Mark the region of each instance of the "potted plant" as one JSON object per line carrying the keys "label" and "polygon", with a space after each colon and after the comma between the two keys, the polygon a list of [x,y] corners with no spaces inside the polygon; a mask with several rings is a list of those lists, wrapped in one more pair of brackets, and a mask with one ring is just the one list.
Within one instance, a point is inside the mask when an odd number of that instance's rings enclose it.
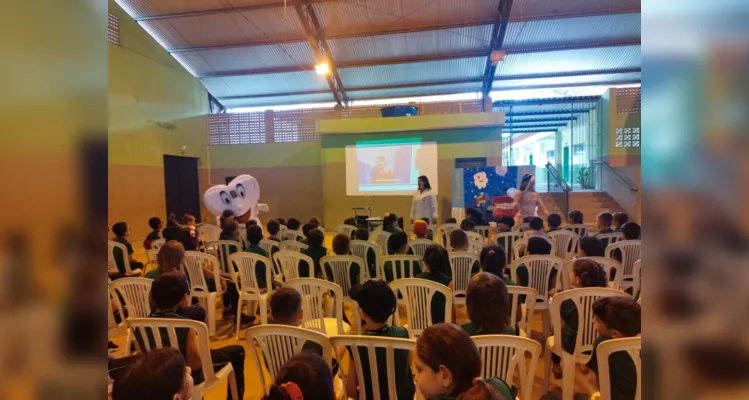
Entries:
{"label": "potted plant", "polygon": [[587,166],[583,166],[579,168],[578,173],[577,181],[582,189],[589,189],[591,188],[589,168]]}

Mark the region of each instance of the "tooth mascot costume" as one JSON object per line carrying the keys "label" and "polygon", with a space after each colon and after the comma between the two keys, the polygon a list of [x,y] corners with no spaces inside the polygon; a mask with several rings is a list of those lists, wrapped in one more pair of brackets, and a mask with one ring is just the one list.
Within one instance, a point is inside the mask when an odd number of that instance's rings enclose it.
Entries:
{"label": "tooth mascot costume", "polygon": [[256,179],[249,175],[244,174],[236,177],[227,185],[216,185],[211,187],[204,193],[203,200],[206,206],[216,217],[217,225],[221,216],[225,210],[230,210],[234,213],[235,219],[240,223],[244,223],[251,219],[255,220],[261,228],[265,225],[260,221],[258,214],[259,211],[267,212],[269,209],[267,205],[258,203],[260,192],[259,185]]}

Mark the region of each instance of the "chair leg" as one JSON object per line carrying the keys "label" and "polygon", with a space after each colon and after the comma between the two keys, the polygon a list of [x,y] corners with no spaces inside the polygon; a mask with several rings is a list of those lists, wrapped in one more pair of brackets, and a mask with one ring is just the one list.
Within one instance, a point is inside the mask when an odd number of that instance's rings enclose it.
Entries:
{"label": "chair leg", "polygon": [[260,320],[261,324],[268,324],[268,319],[267,300],[263,297],[261,296],[259,300],[260,314]]}
{"label": "chair leg", "polygon": [[125,355],[126,357],[131,355],[131,351],[132,343],[134,340],[134,336],[132,330],[129,328],[127,328],[127,335],[126,342]]}
{"label": "chair leg", "polygon": [[550,319],[550,314],[549,310],[541,310],[542,318],[542,330],[543,338],[544,342],[551,334]]}
{"label": "chair leg", "polygon": [[244,299],[240,296],[238,300],[236,316],[236,338],[239,339],[240,330],[241,324],[242,307]]}
{"label": "chair leg", "polygon": [[205,308],[207,315],[207,319],[209,331],[209,336],[215,336],[216,332],[216,310],[215,297],[215,293],[210,293],[206,299],[207,307]]}
{"label": "chair leg", "polygon": [[574,394],[575,370],[575,362],[574,358],[569,354],[563,351],[562,359],[563,385],[562,396],[562,400],[573,400]]}
{"label": "chair leg", "polygon": [[543,393],[548,393],[550,384],[550,377],[552,366],[552,351],[547,346],[544,350],[544,370],[543,389]]}
{"label": "chair leg", "polygon": [[232,370],[228,377],[229,387],[232,399],[235,400],[243,400],[239,398],[235,372]]}

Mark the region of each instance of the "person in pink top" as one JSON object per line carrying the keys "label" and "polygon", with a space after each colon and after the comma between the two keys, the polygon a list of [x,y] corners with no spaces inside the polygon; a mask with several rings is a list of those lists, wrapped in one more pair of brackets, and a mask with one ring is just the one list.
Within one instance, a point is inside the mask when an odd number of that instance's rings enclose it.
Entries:
{"label": "person in pink top", "polygon": [[525,174],[522,179],[519,189],[513,194],[514,207],[517,211],[515,217],[515,225],[522,223],[525,218],[538,216],[538,213],[545,215],[549,213],[542,201],[540,194],[535,191],[535,180],[533,174]]}

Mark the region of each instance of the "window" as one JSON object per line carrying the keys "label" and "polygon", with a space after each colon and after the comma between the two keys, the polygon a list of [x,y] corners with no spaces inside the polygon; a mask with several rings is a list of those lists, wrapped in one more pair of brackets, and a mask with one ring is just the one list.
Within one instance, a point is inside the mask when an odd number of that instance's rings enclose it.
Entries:
{"label": "window", "polygon": [[616,128],[615,133],[615,147],[632,148],[636,148],[640,147],[641,135],[641,131],[639,127],[635,128]]}
{"label": "window", "polygon": [[120,45],[119,30],[119,22],[118,17],[112,14],[113,13],[108,13],[108,41],[116,45]]}
{"label": "window", "polygon": [[265,112],[254,113],[216,114],[208,116],[209,145],[251,144],[259,144],[266,143],[266,135]]}

